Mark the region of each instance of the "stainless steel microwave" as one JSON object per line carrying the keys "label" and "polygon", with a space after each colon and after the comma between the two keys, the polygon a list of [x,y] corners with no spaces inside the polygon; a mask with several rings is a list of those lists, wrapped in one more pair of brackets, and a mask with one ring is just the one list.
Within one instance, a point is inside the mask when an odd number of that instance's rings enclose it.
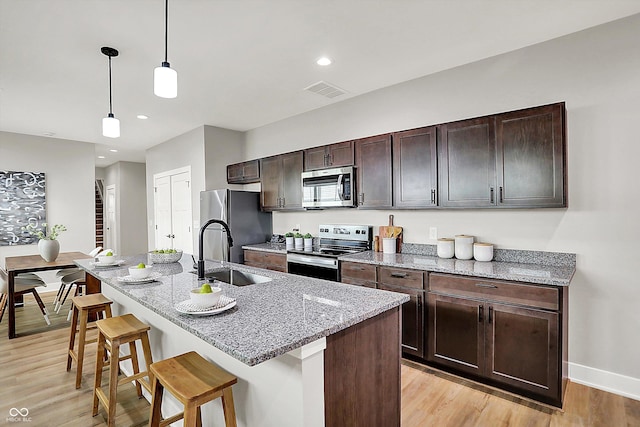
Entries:
{"label": "stainless steel microwave", "polygon": [[302,191],[303,195],[302,206],[306,208],[345,207],[355,207],[355,172],[354,167],[346,167],[342,168],[335,168],[311,171],[302,173]]}

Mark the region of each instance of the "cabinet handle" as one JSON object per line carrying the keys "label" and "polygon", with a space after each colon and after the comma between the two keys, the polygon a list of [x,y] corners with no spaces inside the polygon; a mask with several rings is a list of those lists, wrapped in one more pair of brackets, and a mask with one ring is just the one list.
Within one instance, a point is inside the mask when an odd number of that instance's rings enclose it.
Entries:
{"label": "cabinet handle", "polygon": [[494,203],[494,188],[492,187],[490,187],[490,203]]}
{"label": "cabinet handle", "polygon": [[421,294],[417,294],[416,297],[417,303],[417,307],[420,308],[421,308],[422,304],[422,296]]}
{"label": "cabinet handle", "polygon": [[358,197],[359,199],[359,203],[358,203],[361,207],[364,203],[364,193],[359,193]]}
{"label": "cabinet handle", "polygon": [[327,161],[329,166],[333,165],[332,158],[332,156],[330,152],[328,155],[327,153]]}
{"label": "cabinet handle", "polygon": [[281,208],[282,207],[284,208],[286,204],[284,196],[281,200],[282,200],[282,204]]}
{"label": "cabinet handle", "polygon": [[401,278],[405,278],[407,277],[407,273],[396,272],[392,272],[391,275],[391,277]]}
{"label": "cabinet handle", "polygon": [[501,185],[499,188],[499,203],[503,203],[503,188]]}
{"label": "cabinet handle", "polygon": [[499,287],[491,284],[479,283],[474,284],[478,287],[487,288],[496,289]]}
{"label": "cabinet handle", "polygon": [[492,318],[493,308],[490,306],[489,305],[488,320],[489,324],[493,323],[492,322]]}
{"label": "cabinet handle", "polygon": [[436,191],[437,190],[433,189],[431,191],[431,203],[434,204],[435,204],[435,199]]}
{"label": "cabinet handle", "polygon": [[478,322],[481,323],[482,323],[484,315],[484,309],[483,305],[479,305],[478,308]]}

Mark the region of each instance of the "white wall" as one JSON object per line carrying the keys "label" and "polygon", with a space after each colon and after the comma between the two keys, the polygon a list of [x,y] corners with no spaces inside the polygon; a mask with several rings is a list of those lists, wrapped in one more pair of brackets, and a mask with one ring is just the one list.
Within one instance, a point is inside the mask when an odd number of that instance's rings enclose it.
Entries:
{"label": "white wall", "polygon": [[211,126],[204,126],[205,144],[205,156],[206,168],[205,172],[206,182],[206,189],[211,190],[227,188],[242,188],[242,186],[227,184],[226,177],[226,165],[236,163],[243,161],[245,133]]}
{"label": "white wall", "polygon": [[[95,247],[95,190],[94,186],[95,166],[94,144],[4,132],[0,132],[0,169],[22,171],[44,172],[46,181],[47,223],[52,224],[64,224],[68,231],[61,233],[59,240],[62,252],[79,251],[87,253]],[[29,255],[39,254],[35,245],[0,246],[0,265],[4,266],[4,258],[8,256]]]}
{"label": "white wall", "polygon": [[[415,243],[429,243],[428,227],[437,226],[440,237],[463,233],[475,235],[500,247],[577,253],[577,272],[570,287],[569,346],[572,379],[640,398],[640,352],[638,303],[640,292],[636,263],[640,238],[640,201],[636,175],[640,153],[637,126],[640,110],[640,14],[629,18],[499,56],[376,91],[247,132],[246,160],[307,147],[560,101],[567,101],[569,209],[515,210],[493,210],[393,211],[397,225],[405,226],[405,241]],[[298,224],[306,231],[314,232],[320,222],[385,224],[390,211],[329,210],[321,212],[274,213],[274,232],[283,232]]]}
{"label": "white wall", "polygon": [[115,185],[116,195],[117,246],[113,248],[121,256],[127,256],[147,252],[147,238],[146,198],[140,195],[146,195],[146,187],[145,164],[130,162],[117,162],[104,169],[104,189],[109,185]]}
{"label": "white wall", "polygon": [[[189,166],[191,167],[192,213],[194,231],[199,228],[199,202],[200,192],[205,189],[205,166],[204,125],[151,148],[146,151],[147,205],[148,245],[149,249],[155,248],[154,197],[153,190],[155,174]],[[195,249],[197,247],[197,232],[193,232]]]}

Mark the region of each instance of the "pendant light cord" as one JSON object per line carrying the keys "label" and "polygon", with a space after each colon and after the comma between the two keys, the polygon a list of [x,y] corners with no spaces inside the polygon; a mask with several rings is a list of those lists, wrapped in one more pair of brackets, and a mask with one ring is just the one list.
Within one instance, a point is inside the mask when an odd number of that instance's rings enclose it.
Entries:
{"label": "pendant light cord", "polygon": [[168,62],[167,57],[168,59],[168,52],[167,54],[168,46],[168,0],[165,0],[165,62]]}
{"label": "pendant light cord", "polygon": [[109,61],[109,114],[112,115],[112,90],[111,71],[111,56],[108,57]]}

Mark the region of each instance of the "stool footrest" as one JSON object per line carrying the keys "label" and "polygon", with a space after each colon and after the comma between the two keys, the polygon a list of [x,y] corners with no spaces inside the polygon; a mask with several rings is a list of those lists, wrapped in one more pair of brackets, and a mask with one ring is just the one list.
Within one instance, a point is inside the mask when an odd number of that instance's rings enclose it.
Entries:
{"label": "stool footrest", "polygon": [[118,385],[127,384],[125,383],[136,381],[142,385],[147,391],[151,392],[151,387],[148,381],[142,380],[142,378],[148,376],[148,371],[144,371],[130,376],[128,376],[123,378],[118,381]]}
{"label": "stool footrest", "polygon": [[182,412],[165,419],[160,421],[159,425],[160,427],[164,427],[169,425],[179,420],[184,418],[184,412]]}
{"label": "stool footrest", "polygon": [[[102,389],[99,388],[94,390],[97,397],[104,407],[107,408],[109,407],[109,399],[106,395]],[[97,410],[95,414],[93,414],[94,416],[97,414]]]}

